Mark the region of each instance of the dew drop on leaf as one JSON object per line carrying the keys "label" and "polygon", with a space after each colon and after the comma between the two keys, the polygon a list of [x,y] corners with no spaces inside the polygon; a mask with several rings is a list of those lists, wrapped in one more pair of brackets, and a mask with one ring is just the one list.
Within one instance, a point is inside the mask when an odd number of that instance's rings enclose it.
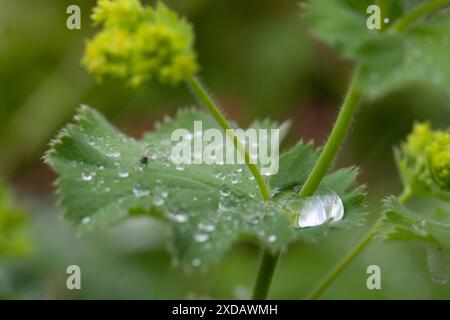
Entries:
{"label": "dew drop on leaf", "polygon": [[299,228],[310,227],[317,226],[323,224],[326,220],[326,215],[323,203],[319,197],[313,196],[315,197],[308,197],[303,200],[302,207],[298,215],[296,226]]}
{"label": "dew drop on leaf", "polygon": [[123,178],[127,178],[129,175],[130,174],[126,171],[122,171],[118,173],[119,177]]}
{"label": "dew drop on leaf", "polygon": [[228,196],[232,193],[231,192],[228,187],[224,186],[221,186],[220,191],[221,196],[227,197]]}
{"label": "dew drop on leaf", "polygon": [[195,267],[199,267],[201,264],[201,260],[196,258],[197,259],[193,259],[192,261],[192,265]]}
{"label": "dew drop on leaf", "polygon": [[93,176],[93,174],[91,173],[82,173],[82,180],[88,182],[92,180]]}
{"label": "dew drop on leaf", "polygon": [[164,199],[158,196],[157,196],[153,198],[153,204],[157,206],[162,206],[164,203]]}
{"label": "dew drop on leaf", "polygon": [[326,213],[327,219],[331,218],[333,222],[336,222],[342,219],[344,215],[344,206],[339,196],[335,194],[330,194],[332,195],[326,195],[322,197],[321,198]]}
{"label": "dew drop on leaf", "polygon": [[117,158],[121,156],[121,153],[118,151],[109,151],[111,152],[107,152],[106,155],[107,156],[113,158]]}
{"label": "dew drop on leaf", "polygon": [[199,229],[207,232],[211,232],[215,230],[215,226],[213,224],[203,223],[199,223],[198,226]]}
{"label": "dew drop on leaf", "polygon": [[85,225],[90,223],[91,221],[91,217],[87,216],[83,218],[82,217],[81,223]]}
{"label": "dew drop on leaf", "polygon": [[137,198],[148,196],[150,193],[150,191],[139,186],[137,186],[133,188],[133,193]]}
{"label": "dew drop on leaf", "polygon": [[194,236],[195,241],[200,242],[204,242],[208,240],[209,239],[209,235],[208,234],[200,233],[196,233]]}
{"label": "dew drop on leaf", "polygon": [[322,224],[331,219],[332,222],[336,222],[342,219],[344,215],[344,206],[339,196],[335,194],[331,194],[327,195],[323,195],[304,198],[298,217],[296,224],[296,227],[300,228],[317,226]]}
{"label": "dew drop on leaf", "polygon": [[188,219],[188,218],[187,214],[181,213],[177,213],[179,214],[172,214],[171,216],[173,220],[179,223],[185,223]]}

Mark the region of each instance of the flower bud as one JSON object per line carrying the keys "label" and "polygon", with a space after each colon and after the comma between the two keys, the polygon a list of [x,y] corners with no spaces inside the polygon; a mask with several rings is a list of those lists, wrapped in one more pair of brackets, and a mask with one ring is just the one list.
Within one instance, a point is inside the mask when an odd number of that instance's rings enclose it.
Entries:
{"label": "flower bud", "polygon": [[407,140],[402,146],[400,154],[400,169],[403,170],[402,175],[408,178],[409,182],[417,188],[419,186],[422,191],[427,191],[433,193],[437,190],[450,191],[450,135],[448,131],[432,130],[429,123],[415,123],[412,132],[408,137]]}
{"label": "flower bud", "polygon": [[444,190],[450,191],[450,134],[447,132],[440,131],[435,133],[435,139],[433,143],[429,146],[428,150],[429,164],[433,179],[440,188]]}
{"label": "flower bud", "polygon": [[100,0],[94,10],[92,18],[96,24],[102,25],[102,29],[93,39],[88,42],[83,62],[87,69],[96,79],[101,80],[106,77],[120,78],[125,80],[129,85],[138,86],[149,79],[155,79],[161,83],[175,85],[187,77],[195,74],[198,70],[196,56],[192,48],[194,36],[191,25],[177,15],[162,3],[158,3],[157,8],[143,7],[138,0]]}

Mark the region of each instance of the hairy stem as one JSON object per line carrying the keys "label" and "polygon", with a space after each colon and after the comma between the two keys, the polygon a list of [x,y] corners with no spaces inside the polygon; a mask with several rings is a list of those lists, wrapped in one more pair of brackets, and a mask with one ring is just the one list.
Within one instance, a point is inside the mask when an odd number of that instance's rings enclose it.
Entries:
{"label": "hairy stem", "polygon": [[[231,127],[225,117],[209,95],[198,79],[194,77],[191,77],[186,80],[188,84],[195,93],[200,101],[204,104],[221,127],[233,141],[234,145],[244,158],[246,164],[255,178],[263,197],[267,201],[270,197],[270,191],[268,187],[255,164],[250,163],[250,158],[247,151],[242,145],[237,137],[230,132]],[[262,252],[262,259],[257,276],[253,297],[255,299],[266,299],[268,291],[278,258],[279,253],[273,253],[266,249]]]}
{"label": "hairy stem", "polygon": [[[313,170],[308,177],[304,186],[300,191],[300,196],[310,196],[315,192],[322,179],[331,165],[341,145],[349,126],[358,107],[362,95],[358,85],[359,72],[359,68],[356,69],[352,82],[331,133],[325,146]],[[266,299],[277,261],[279,257],[279,253],[272,253],[267,250],[263,253],[263,256],[258,274],[256,283],[253,294],[253,298],[258,299]]]}
{"label": "hairy stem", "polygon": [[[358,244],[349,252],[347,254],[318,285],[309,296],[308,299],[318,299],[321,295],[337,278],[359,254],[371,241],[382,224],[381,218],[372,227]],[[409,188],[405,188],[404,192],[398,197],[399,203],[404,203],[408,201],[413,195],[413,194]]]}
{"label": "hairy stem", "polygon": [[431,0],[423,2],[423,4],[417,7],[401,18],[390,28],[395,31],[400,32],[405,30],[412,24],[417,21],[424,16],[436,11],[441,8],[447,5],[450,5],[450,0]]}
{"label": "hairy stem", "polygon": [[[309,196],[313,195],[327,171],[332,164],[341,145],[348,129],[360,103],[363,93],[359,85],[359,68],[357,68],[340,112],[330,135],[316,164],[299,193],[300,196]],[[278,258],[279,254],[274,254],[266,250],[263,255],[253,295],[254,298],[265,299],[267,295]],[[393,25],[392,30],[401,31],[416,21],[421,17],[434,11],[449,3],[450,5],[450,0],[432,0],[420,6]],[[378,228],[378,222],[369,232],[363,240],[343,261],[324,281],[323,285],[319,286],[317,297],[324,291],[345,268],[370,241]],[[386,1],[380,1],[384,9],[388,7]],[[399,197],[407,200],[411,195],[407,194]]]}
{"label": "hairy stem", "polygon": [[362,95],[359,85],[359,68],[357,68],[353,77],[353,79],[333,128],[321,154],[313,169],[299,193],[300,196],[309,196],[313,195],[328,170],[332,164],[342,143],[346,133],[359,106]]}
{"label": "hairy stem", "polygon": [[228,122],[223,114],[220,109],[209,95],[199,80],[195,77],[190,77],[186,79],[186,80],[191,89],[192,89],[198,98],[206,107],[221,127],[226,133],[233,142],[234,145],[243,157],[245,162],[255,179],[257,183],[262,195],[265,201],[270,198],[270,191],[264,179],[260,173],[256,165],[250,162],[250,158],[248,153],[237,137],[230,129],[232,129]]}
{"label": "hairy stem", "polygon": [[[377,223],[371,228],[358,245],[345,256],[337,265],[322,281],[314,291],[309,296],[310,299],[317,299],[336,279],[346,268],[363,249],[368,245],[378,229],[381,225],[381,221],[377,221]],[[399,32],[403,31],[412,24],[422,17],[442,8],[442,7],[450,4],[450,0],[431,0],[424,3],[413,10],[395,23],[390,29]],[[409,187],[405,187],[404,191],[398,198],[401,204],[406,202],[414,195]]]}

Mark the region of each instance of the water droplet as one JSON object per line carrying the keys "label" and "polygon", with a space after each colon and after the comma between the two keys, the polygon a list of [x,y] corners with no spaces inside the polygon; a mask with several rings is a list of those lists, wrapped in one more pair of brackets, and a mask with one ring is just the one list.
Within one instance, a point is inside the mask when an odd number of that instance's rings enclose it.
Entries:
{"label": "water droplet", "polygon": [[164,199],[158,196],[157,196],[153,198],[153,204],[157,206],[162,206],[164,203]]}
{"label": "water droplet", "polygon": [[239,181],[239,179],[237,178],[232,178],[231,181],[232,184],[237,184]]}
{"label": "water droplet", "polygon": [[129,175],[130,174],[126,171],[121,171],[118,173],[119,177],[123,178],[127,178]]}
{"label": "water droplet", "polygon": [[276,235],[271,235],[268,237],[268,241],[271,242],[275,242],[277,238]]}
{"label": "water droplet", "polygon": [[139,186],[137,186],[132,189],[134,195],[139,198],[140,197],[144,197],[149,195],[150,193],[151,192],[147,189],[143,188]]}
{"label": "water droplet", "polygon": [[433,247],[429,247],[427,253],[427,257],[428,267],[431,273],[433,281],[439,284],[444,284],[448,281],[450,274],[450,255],[448,251],[439,248]]}
{"label": "water droplet", "polygon": [[81,220],[81,223],[85,225],[90,223],[91,221],[91,217],[87,216],[85,217]]}
{"label": "water droplet", "polygon": [[344,215],[344,206],[341,199],[335,194],[331,194],[329,195],[325,195],[309,197],[303,199],[298,217],[296,224],[296,227],[300,228],[317,226],[322,224],[331,219],[334,223],[342,219]]}
{"label": "water droplet", "polygon": [[220,194],[225,197],[228,197],[231,193],[230,189],[226,186],[221,186],[220,189]]}
{"label": "water droplet", "polygon": [[228,207],[225,203],[221,202],[219,202],[218,209],[219,207],[219,211],[230,211],[231,209],[231,207]]}
{"label": "water droplet", "polygon": [[260,214],[256,214],[248,217],[248,222],[251,224],[255,224],[255,225],[259,223],[261,219],[262,218],[258,215]]}
{"label": "water droplet", "polygon": [[323,224],[326,220],[326,215],[323,203],[318,197],[305,198],[303,202],[302,207],[299,213],[297,223],[297,227],[303,228],[304,227],[310,227],[319,225]]}
{"label": "water droplet", "polygon": [[94,174],[90,173],[82,173],[82,175],[81,176],[83,181],[87,181],[87,182],[92,180]]}
{"label": "water droplet", "polygon": [[207,232],[211,232],[215,230],[215,225],[206,223],[199,223],[198,226],[199,229]]}
{"label": "water droplet", "polygon": [[185,223],[188,219],[188,218],[187,214],[181,213],[177,213],[179,214],[172,214],[171,216],[173,220],[179,223]]}
{"label": "water droplet", "polygon": [[273,197],[280,193],[280,188],[277,187],[272,190],[271,191],[271,197]]}
{"label": "water droplet", "polygon": [[199,267],[201,264],[201,260],[196,258],[197,259],[193,259],[192,261],[192,265],[195,267]]}
{"label": "water droplet", "polygon": [[118,151],[110,151],[106,153],[106,156],[113,158],[117,158],[121,156],[121,153]]}
{"label": "water droplet", "polygon": [[341,199],[340,198],[337,194],[330,194],[332,195],[328,195],[321,197],[326,214],[328,220],[330,217],[334,223],[342,219],[344,215],[344,206]]}
{"label": "water droplet", "polygon": [[167,198],[168,196],[168,192],[166,191],[161,191],[161,195],[163,198]]}
{"label": "water droplet", "polygon": [[180,165],[177,165],[176,168],[176,170],[181,171],[183,171],[185,169],[184,166]]}
{"label": "water droplet", "polygon": [[208,240],[209,239],[209,235],[207,234],[202,233],[198,233],[194,235],[194,237],[195,241],[202,242],[204,242]]}

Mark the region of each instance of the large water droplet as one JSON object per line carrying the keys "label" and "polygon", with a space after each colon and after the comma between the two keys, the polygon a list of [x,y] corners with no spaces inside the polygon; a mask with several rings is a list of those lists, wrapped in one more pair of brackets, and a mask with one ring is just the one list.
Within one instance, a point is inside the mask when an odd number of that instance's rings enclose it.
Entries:
{"label": "large water droplet", "polygon": [[338,195],[334,194],[328,195],[323,195],[304,198],[302,204],[296,223],[296,227],[300,228],[317,226],[322,224],[331,219],[333,223],[342,219],[344,215],[344,206],[341,200]]}
{"label": "large water droplet", "polygon": [[326,220],[326,215],[323,203],[320,198],[316,197],[305,198],[303,202],[302,207],[299,213],[297,223],[297,227],[302,228],[315,226],[323,224]]}
{"label": "large water droplet", "polygon": [[335,194],[330,194],[332,195],[326,195],[321,197],[326,214],[328,220],[330,217],[334,223],[342,219],[344,215],[344,206],[339,196]]}
{"label": "large water droplet", "polygon": [[427,257],[428,267],[430,271],[433,281],[439,284],[444,284],[448,281],[450,274],[450,253],[447,251],[439,248],[433,247],[429,247],[427,253]]}

